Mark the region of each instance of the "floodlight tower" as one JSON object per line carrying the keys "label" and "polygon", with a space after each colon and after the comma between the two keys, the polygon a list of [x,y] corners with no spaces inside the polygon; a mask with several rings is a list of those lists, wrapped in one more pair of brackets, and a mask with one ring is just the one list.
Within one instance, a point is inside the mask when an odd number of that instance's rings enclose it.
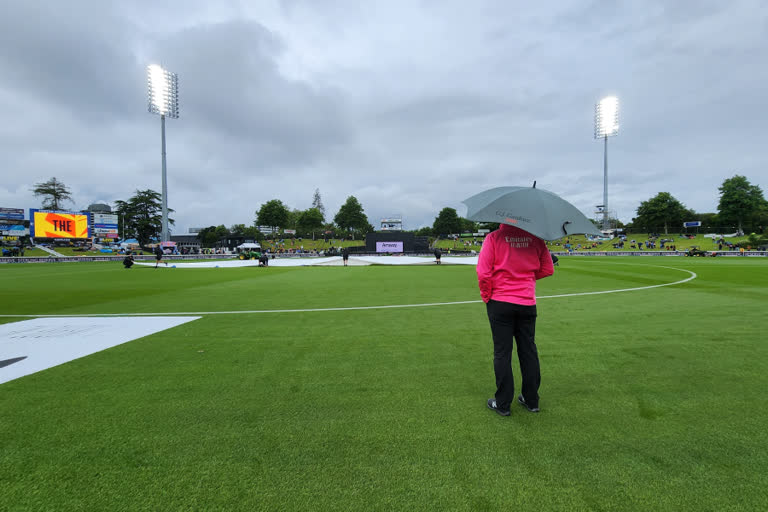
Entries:
{"label": "floodlight tower", "polygon": [[149,65],[147,69],[148,81],[148,112],[155,114],[159,114],[161,119],[161,146],[162,168],[162,233],[161,237],[164,242],[169,240],[167,194],[166,157],[165,117],[174,119],[178,118],[179,111],[178,100],[178,79],[177,75],[166,70],[158,65]]}
{"label": "floodlight tower", "polygon": [[607,180],[608,164],[607,150],[608,144],[608,137],[618,135],[619,123],[619,102],[617,97],[613,96],[602,98],[595,106],[595,122],[594,135],[595,139],[604,139],[604,180],[603,203],[603,230],[609,229],[608,198],[608,184]]}

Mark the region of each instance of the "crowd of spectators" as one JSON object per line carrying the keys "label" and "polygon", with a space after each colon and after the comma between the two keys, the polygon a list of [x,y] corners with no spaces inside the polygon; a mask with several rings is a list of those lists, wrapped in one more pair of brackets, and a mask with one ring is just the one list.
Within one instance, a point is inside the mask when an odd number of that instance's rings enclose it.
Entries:
{"label": "crowd of spectators", "polygon": [[7,247],[2,247],[2,257],[15,257],[24,256],[25,252],[25,249],[23,245],[17,245],[13,246]]}
{"label": "crowd of spectators", "polygon": [[[573,243],[570,238],[566,238],[562,243],[559,241],[551,242],[547,242],[547,245],[551,250],[556,247],[561,247],[562,249],[570,254],[577,251],[595,249],[599,247],[598,242],[588,240],[583,243]],[[615,243],[613,247],[616,247]]]}
{"label": "crowd of spectators", "polygon": [[478,239],[477,237],[467,238],[461,238],[457,236],[453,236],[453,249],[475,250],[479,250],[482,246],[483,240],[482,238]]}
{"label": "crowd of spectators", "polygon": [[723,251],[724,247],[729,251],[734,251],[739,250],[739,247],[735,244],[721,236],[719,239],[713,238],[713,243],[717,245],[719,251]]}

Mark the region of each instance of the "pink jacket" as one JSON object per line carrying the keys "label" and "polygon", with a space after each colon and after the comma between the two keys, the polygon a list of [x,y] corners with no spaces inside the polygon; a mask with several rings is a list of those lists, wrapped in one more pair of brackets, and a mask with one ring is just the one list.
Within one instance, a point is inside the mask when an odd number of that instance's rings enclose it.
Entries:
{"label": "pink jacket", "polygon": [[543,240],[511,225],[501,224],[499,229],[487,235],[478,258],[477,273],[482,300],[487,303],[491,299],[498,301],[524,305],[536,305],[535,288],[536,280],[553,275],[554,271],[551,255]]}

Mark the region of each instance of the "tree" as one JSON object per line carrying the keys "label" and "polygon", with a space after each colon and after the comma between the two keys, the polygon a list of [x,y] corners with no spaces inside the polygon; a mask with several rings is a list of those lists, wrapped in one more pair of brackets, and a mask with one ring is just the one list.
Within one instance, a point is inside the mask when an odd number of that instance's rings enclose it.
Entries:
{"label": "tree", "polygon": [[197,237],[201,242],[202,247],[209,248],[215,247],[218,241],[230,235],[230,231],[223,225],[211,226],[204,228],[198,233]]}
{"label": "tree", "polygon": [[369,233],[371,233],[375,231],[375,227],[366,220],[366,221],[362,227],[360,227],[356,228],[356,233],[361,236],[363,236]]}
{"label": "tree", "polygon": [[462,226],[461,221],[455,209],[446,207],[440,211],[433,224],[433,233],[438,236],[440,235],[457,234],[461,232],[461,228]]}
{"label": "tree", "polygon": [[633,221],[633,225],[637,227],[644,227],[651,231],[663,226],[665,234],[668,234],[669,226],[677,225],[682,227],[683,222],[693,216],[693,212],[687,209],[681,202],[676,199],[668,192],[660,192],[654,197],[641,203],[637,210],[637,216]]}
{"label": "tree", "polygon": [[289,210],[279,199],[273,199],[262,205],[257,213],[257,225],[268,226],[275,228],[285,228],[288,224]]}
{"label": "tree", "polygon": [[214,226],[211,226],[200,229],[196,238],[200,241],[201,247],[205,248],[209,248],[213,247],[218,239],[215,232],[217,228]]}
{"label": "tree", "polygon": [[230,236],[230,232],[224,225],[220,225],[216,227],[216,234],[219,240],[226,237]]}
{"label": "tree", "polygon": [[299,224],[299,218],[303,212],[298,209],[292,209],[288,211],[288,215],[286,223],[285,228],[293,229],[297,229]]}
{"label": "tree", "polygon": [[758,209],[754,216],[753,229],[758,232],[768,234],[768,201],[764,201],[762,205]]}
{"label": "tree", "polygon": [[132,225],[129,225],[126,221],[126,217],[130,217],[128,202],[121,200],[116,200],[115,203],[114,211],[119,217],[121,223],[119,227],[120,235],[123,239],[136,238],[135,230]]}
{"label": "tree", "polygon": [[755,217],[760,216],[761,211],[766,205],[766,201],[759,186],[753,185],[744,176],[737,175],[725,180],[719,189],[720,197],[718,208],[720,221],[737,224],[737,232],[743,232],[743,224],[750,221],[756,221]]}
{"label": "tree", "polygon": [[349,231],[353,230],[366,231],[370,225],[362,207],[358,200],[353,196],[349,196],[346,201],[341,207],[335,216],[334,221],[342,230]]}
{"label": "tree", "polygon": [[[152,239],[159,238],[162,231],[162,197],[160,193],[147,188],[147,190],[136,190],[135,194],[127,202],[119,200],[115,202],[117,213],[122,217],[124,225],[123,238],[136,238],[142,247],[147,246]],[[169,217],[169,225],[173,225],[175,221]],[[169,208],[167,212],[171,213],[175,211]]]}
{"label": "tree", "polygon": [[230,233],[234,236],[245,236],[245,232],[247,228],[244,224],[234,224],[229,229]]}
{"label": "tree", "polygon": [[307,233],[312,232],[314,237],[314,232],[318,231],[322,228],[324,219],[321,211],[316,208],[310,208],[300,214],[298,221],[298,228],[299,232]]}
{"label": "tree", "polygon": [[61,205],[64,201],[68,201],[72,202],[71,193],[67,186],[54,177],[45,182],[36,184],[32,191],[35,196],[45,196],[41,208],[56,210],[60,209]]}
{"label": "tree", "polygon": [[325,216],[325,209],[321,199],[319,188],[315,190],[314,194],[311,208],[315,208],[321,212],[323,219],[323,223]]}
{"label": "tree", "polygon": [[720,227],[720,222],[718,214],[714,213],[704,213],[696,212],[694,220],[697,220],[702,222],[701,228],[710,231],[716,229]]}
{"label": "tree", "polygon": [[247,239],[255,240],[259,240],[263,239],[263,234],[254,226],[247,226],[244,224],[235,224],[230,227],[229,231],[231,235],[239,237],[243,237]]}
{"label": "tree", "polygon": [[477,222],[460,217],[460,227],[462,233],[473,233],[477,232],[478,226]]}

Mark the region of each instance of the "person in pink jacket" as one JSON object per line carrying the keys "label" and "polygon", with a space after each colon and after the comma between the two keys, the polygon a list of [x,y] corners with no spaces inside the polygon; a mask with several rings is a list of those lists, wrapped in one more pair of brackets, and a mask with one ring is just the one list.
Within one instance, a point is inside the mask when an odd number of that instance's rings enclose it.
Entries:
{"label": "person in pink jacket", "polygon": [[539,412],[540,367],[535,341],[536,305],[535,286],[537,280],[550,276],[554,273],[552,257],[544,241],[539,238],[511,225],[501,224],[499,229],[487,235],[478,258],[477,273],[481,296],[486,305],[494,346],[494,370],[497,389],[494,398],[488,399],[487,406],[502,416],[510,415],[510,405],[514,397],[514,381],[511,363],[513,344],[513,338],[517,343],[517,351],[522,377],[522,393],[517,400],[530,412]]}

